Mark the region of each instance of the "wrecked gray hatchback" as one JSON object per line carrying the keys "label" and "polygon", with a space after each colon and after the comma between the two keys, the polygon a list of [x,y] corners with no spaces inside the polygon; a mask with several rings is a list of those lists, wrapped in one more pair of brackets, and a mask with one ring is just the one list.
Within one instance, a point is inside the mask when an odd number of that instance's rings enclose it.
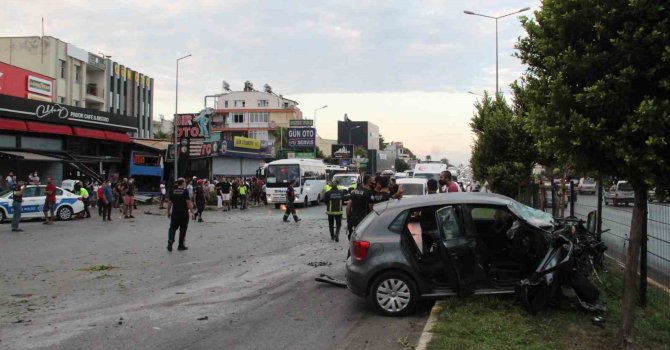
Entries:
{"label": "wrecked gray hatchback", "polygon": [[419,299],[438,299],[458,295],[481,294],[515,294],[529,312],[536,313],[547,307],[569,289],[583,307],[590,310],[601,310],[598,290],[587,278],[593,268],[595,254],[601,254],[605,249],[580,221],[557,221],[548,214],[526,206],[504,196],[484,193],[448,193],[393,201],[376,205],[373,211],[357,227],[350,242],[350,254],[346,263],[346,285],[352,292],[369,300],[376,310],[385,315],[398,316],[410,313]]}

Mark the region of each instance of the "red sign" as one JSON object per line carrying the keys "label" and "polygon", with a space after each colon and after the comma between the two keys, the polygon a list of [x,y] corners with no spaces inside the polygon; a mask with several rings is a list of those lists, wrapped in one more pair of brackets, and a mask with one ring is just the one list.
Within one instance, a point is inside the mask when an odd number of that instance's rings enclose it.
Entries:
{"label": "red sign", "polygon": [[54,95],[55,83],[53,78],[1,62],[0,63],[0,94],[8,95],[22,98],[26,98],[51,102],[54,100]]}

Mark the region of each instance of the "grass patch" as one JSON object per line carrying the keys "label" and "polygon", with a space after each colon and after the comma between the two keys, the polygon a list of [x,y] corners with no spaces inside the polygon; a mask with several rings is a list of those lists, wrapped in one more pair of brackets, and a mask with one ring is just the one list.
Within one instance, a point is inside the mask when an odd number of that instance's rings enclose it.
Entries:
{"label": "grass patch", "polygon": [[80,271],[94,272],[101,271],[106,271],[114,269],[115,267],[111,265],[106,265],[102,264],[104,265],[95,265],[85,268],[80,269]]}
{"label": "grass patch", "polygon": [[[592,322],[593,315],[582,312],[572,305],[570,299],[566,298],[560,307],[551,309],[535,316],[528,314],[522,306],[511,297],[475,296],[464,298],[453,297],[441,302],[442,310],[433,331],[433,338],[428,348],[433,350],[444,349],[612,349],[616,343],[616,336],[621,315],[621,298],[623,290],[623,276],[621,266],[609,265],[610,272],[600,274],[603,284],[596,281],[596,285],[600,290],[602,299],[607,308],[605,324],[597,325]],[[670,297],[660,290],[649,285],[649,301],[647,309],[637,308],[634,337],[637,349],[670,349]]]}

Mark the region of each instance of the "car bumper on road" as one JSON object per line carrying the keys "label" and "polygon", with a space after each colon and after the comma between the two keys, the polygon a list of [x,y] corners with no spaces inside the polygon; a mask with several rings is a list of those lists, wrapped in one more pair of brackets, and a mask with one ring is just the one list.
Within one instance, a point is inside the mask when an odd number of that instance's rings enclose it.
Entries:
{"label": "car bumper on road", "polygon": [[367,297],[366,285],[367,287],[367,279],[360,266],[355,265],[352,260],[354,259],[351,256],[347,258],[346,265],[346,280],[348,288],[351,292],[358,296],[363,297]]}

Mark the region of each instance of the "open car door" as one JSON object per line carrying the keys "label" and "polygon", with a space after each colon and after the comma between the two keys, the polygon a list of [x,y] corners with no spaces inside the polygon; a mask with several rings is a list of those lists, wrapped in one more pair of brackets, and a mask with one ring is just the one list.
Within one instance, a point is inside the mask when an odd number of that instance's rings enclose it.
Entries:
{"label": "open car door", "polygon": [[435,214],[438,228],[439,237],[437,238],[440,243],[438,245],[442,259],[445,263],[445,269],[451,269],[451,271],[445,271],[445,273],[454,275],[456,278],[450,280],[454,281],[452,287],[460,295],[474,294],[477,285],[478,279],[476,255],[475,250],[476,246],[476,242],[475,238],[467,235],[460,214],[459,208],[454,206],[447,206],[437,210]]}

